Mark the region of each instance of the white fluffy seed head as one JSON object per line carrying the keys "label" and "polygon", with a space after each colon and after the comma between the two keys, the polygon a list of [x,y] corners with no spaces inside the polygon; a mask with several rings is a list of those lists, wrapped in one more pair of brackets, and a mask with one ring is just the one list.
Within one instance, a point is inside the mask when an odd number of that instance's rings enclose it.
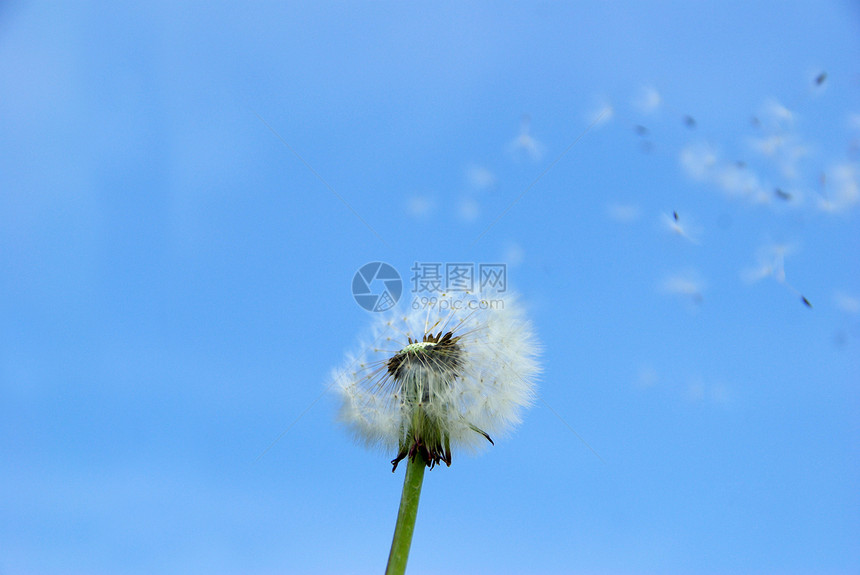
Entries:
{"label": "white fluffy seed head", "polygon": [[477,448],[487,444],[489,436],[505,433],[519,422],[522,409],[534,401],[535,381],[540,369],[537,359],[539,347],[531,327],[512,296],[481,299],[469,293],[434,298],[435,304],[385,316],[374,324],[370,342],[360,354],[348,357],[345,366],[332,372],[333,382],[341,398],[341,421],[366,445],[398,450],[398,460],[421,451],[430,466],[443,460],[450,465],[450,447]]}

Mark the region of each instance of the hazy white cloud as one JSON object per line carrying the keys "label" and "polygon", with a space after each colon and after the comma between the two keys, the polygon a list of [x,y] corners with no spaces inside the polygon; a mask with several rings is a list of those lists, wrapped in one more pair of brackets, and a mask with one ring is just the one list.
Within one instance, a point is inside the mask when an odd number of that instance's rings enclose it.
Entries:
{"label": "hazy white cloud", "polygon": [[714,149],[709,145],[702,143],[694,143],[688,145],[681,149],[680,156],[680,163],[687,174],[691,177],[697,180],[707,180],[713,171],[718,161],[718,157]]}
{"label": "hazy white cloud", "polygon": [[408,199],[406,207],[407,214],[415,218],[425,218],[431,215],[435,208],[435,203],[432,199],[425,195],[414,195]]}
{"label": "hazy white cloud", "polygon": [[771,202],[771,195],[768,189],[761,181],[755,171],[746,166],[735,163],[723,163],[715,172],[713,181],[726,195],[741,197],[758,204]]}
{"label": "hazy white cloud", "polygon": [[497,179],[494,173],[488,169],[482,166],[473,165],[468,168],[467,169],[466,173],[468,181],[471,187],[478,190],[485,190],[493,188],[497,184]]}
{"label": "hazy white cloud", "polygon": [[684,393],[685,398],[692,403],[698,403],[725,404],[729,402],[730,398],[728,387],[722,383],[716,382],[711,382],[700,376],[697,376],[690,379],[686,386]]}
{"label": "hazy white cloud", "polygon": [[632,223],[638,220],[640,216],[640,210],[637,205],[629,203],[618,203],[614,202],[606,205],[606,212],[608,217],[614,221],[625,224]]}
{"label": "hazy white cloud", "polygon": [[774,99],[769,99],[763,106],[760,111],[758,118],[762,126],[769,129],[784,129],[791,126],[795,120],[795,114],[790,110],[778,101]]}
{"label": "hazy white cloud", "polygon": [[860,203],[860,167],[855,163],[846,162],[837,165],[827,172],[824,191],[824,195],[819,199],[818,206],[823,212],[840,213],[848,212]]}
{"label": "hazy white cloud", "polygon": [[697,272],[690,270],[688,271],[672,274],[665,277],[660,284],[659,289],[663,294],[682,296],[688,298],[694,303],[700,303],[703,299],[703,292],[705,288],[705,284]]}
{"label": "hazy white cloud", "polygon": [[784,282],[785,278],[784,261],[786,256],[794,252],[794,246],[787,244],[769,244],[757,250],[757,264],[753,267],[747,268],[742,272],[741,276],[744,281],[748,283],[754,283],[768,277],[772,277],[779,282]]}
{"label": "hazy white cloud", "polygon": [[833,297],[834,303],[839,310],[852,315],[860,314],[860,298],[854,296],[842,291],[837,291]]}
{"label": "hazy white cloud", "polygon": [[643,87],[634,99],[632,103],[634,107],[644,114],[649,114],[657,110],[662,103],[662,97],[658,91],[654,88],[649,86],[650,87]]}
{"label": "hazy white cloud", "polygon": [[681,165],[686,174],[694,179],[715,186],[727,196],[745,199],[758,204],[771,202],[772,193],[769,187],[762,182],[756,172],[743,163],[722,161],[712,147],[699,143],[693,143],[682,148],[679,156]]}
{"label": "hazy white cloud", "polygon": [[524,154],[533,161],[538,161],[542,158],[545,148],[543,144],[532,136],[531,131],[531,121],[529,115],[524,115],[521,121],[520,134],[508,145],[511,152],[517,155]]}
{"label": "hazy white cloud", "polygon": [[589,125],[593,125],[595,128],[603,125],[609,122],[614,117],[614,108],[609,102],[602,101],[592,110],[586,114],[585,119]]}
{"label": "hazy white cloud", "polygon": [[784,177],[790,179],[797,178],[800,172],[800,161],[809,156],[811,147],[799,134],[794,131],[795,114],[774,99],[765,103],[758,117],[759,134],[749,139],[749,146],[756,152],[774,163]]}
{"label": "hazy white cloud", "polygon": [[509,242],[505,248],[503,260],[508,266],[512,267],[520,265],[525,260],[525,252],[521,245],[515,242]]}
{"label": "hazy white cloud", "polygon": [[635,382],[636,386],[642,388],[649,388],[653,387],[658,383],[660,378],[656,369],[649,365],[644,365],[639,368]]}
{"label": "hazy white cloud", "polygon": [[763,155],[769,157],[775,156],[783,145],[784,141],[784,136],[780,135],[769,135],[751,139],[750,144],[753,149]]}
{"label": "hazy white cloud", "polygon": [[799,171],[799,162],[810,154],[810,148],[796,134],[773,134],[750,139],[750,145],[754,150],[775,162],[784,177],[790,179],[797,178]]}
{"label": "hazy white cloud", "polygon": [[695,378],[687,384],[685,391],[685,398],[692,403],[699,403],[703,402],[705,398],[706,388],[704,381],[700,378]]}
{"label": "hazy white cloud", "polygon": [[468,197],[462,197],[458,203],[458,208],[457,213],[460,220],[469,223],[473,222],[479,218],[481,209],[478,202],[474,198]]}
{"label": "hazy white cloud", "polygon": [[731,401],[730,387],[718,379],[714,379],[700,375],[684,376],[661,375],[653,366],[646,364],[639,367],[638,373],[634,379],[634,384],[638,389],[667,394],[670,398],[682,400],[692,404],[705,405],[725,405]]}

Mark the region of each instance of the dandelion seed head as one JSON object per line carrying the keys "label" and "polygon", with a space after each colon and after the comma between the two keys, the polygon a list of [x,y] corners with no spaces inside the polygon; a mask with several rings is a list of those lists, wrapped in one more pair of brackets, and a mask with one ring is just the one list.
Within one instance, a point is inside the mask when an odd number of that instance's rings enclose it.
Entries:
{"label": "dandelion seed head", "polygon": [[420,452],[430,467],[443,461],[450,466],[452,448],[478,449],[492,441],[491,436],[505,433],[520,422],[521,411],[533,402],[535,391],[535,381],[540,369],[537,359],[539,348],[531,326],[519,309],[513,296],[484,299],[466,293],[455,296],[442,296],[431,305],[418,305],[408,313],[382,319],[373,325],[372,343],[356,356],[347,356],[345,367],[334,371],[331,377],[341,399],[340,419],[362,443],[398,453],[393,465]]}

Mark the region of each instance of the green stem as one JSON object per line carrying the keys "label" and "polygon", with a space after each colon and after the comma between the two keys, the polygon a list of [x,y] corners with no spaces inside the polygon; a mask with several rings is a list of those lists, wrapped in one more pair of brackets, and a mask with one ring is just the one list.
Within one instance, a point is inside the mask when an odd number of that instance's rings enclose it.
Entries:
{"label": "green stem", "polygon": [[426,463],[420,453],[416,453],[414,458],[407,458],[408,461],[399,510],[390,553],[385,575],[403,575],[405,571],[411,544],[416,519]]}

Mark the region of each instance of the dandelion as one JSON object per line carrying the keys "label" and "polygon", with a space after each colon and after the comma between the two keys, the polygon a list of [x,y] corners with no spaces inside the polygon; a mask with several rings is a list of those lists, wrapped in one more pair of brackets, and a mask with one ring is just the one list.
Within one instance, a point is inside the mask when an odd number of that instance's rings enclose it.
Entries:
{"label": "dandelion", "polygon": [[465,292],[461,297],[426,298],[426,306],[416,299],[410,312],[382,319],[373,327],[375,344],[360,356],[347,359],[349,366],[333,373],[342,402],[341,419],[364,444],[398,451],[393,466],[408,456],[412,460],[419,451],[430,468],[441,462],[451,463],[451,444],[473,449],[484,443],[489,435],[503,432],[519,422],[520,411],[534,398],[534,381],[538,371],[536,342],[530,324],[518,309],[514,298],[479,299]]}
{"label": "dandelion", "polygon": [[348,358],[347,367],[334,371],[333,379],[342,401],[341,419],[360,441],[371,447],[381,447],[394,453],[393,472],[405,458],[408,465],[387,573],[401,573],[405,569],[425,466],[431,468],[443,462],[450,467],[455,449],[474,450],[493,442],[492,436],[508,431],[519,422],[521,410],[532,402],[539,368],[537,361],[538,346],[530,323],[524,318],[513,296],[481,299],[464,292],[459,298],[446,296],[416,299],[408,312],[381,319],[374,326],[372,345],[363,353]]}

